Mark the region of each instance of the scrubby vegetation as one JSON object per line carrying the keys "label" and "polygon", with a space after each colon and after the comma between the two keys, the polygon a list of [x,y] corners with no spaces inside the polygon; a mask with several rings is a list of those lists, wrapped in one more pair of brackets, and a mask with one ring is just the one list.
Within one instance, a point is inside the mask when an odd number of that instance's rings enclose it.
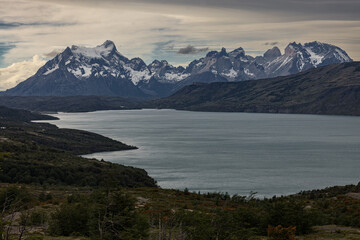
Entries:
{"label": "scrubby vegetation", "polygon": [[0,181],[4,183],[13,183],[47,185],[95,186],[114,185],[125,187],[138,187],[142,186],[155,187],[156,185],[154,180],[148,176],[144,170],[103,161],[99,161],[95,159],[87,159],[73,154],[83,154],[104,151],[127,150],[136,148],[94,133],[84,131],[68,129],[60,129],[54,125],[43,123],[33,123],[29,121],[38,118],[42,119],[47,118],[42,115],[32,113],[22,110],[9,109],[0,106]]}
{"label": "scrubby vegetation", "polygon": [[153,179],[149,177],[144,170],[103,161],[99,161],[95,159],[88,159],[76,156],[69,153],[44,146],[35,143],[27,144],[19,142],[10,141],[0,142],[0,181],[7,183],[40,184],[38,185],[64,185],[87,186],[102,186],[111,184],[126,187],[138,187],[143,186],[154,187],[155,183]]}
{"label": "scrubby vegetation", "polygon": [[32,120],[55,120],[58,118],[50,116],[32,112],[26,110],[16,109],[9,108],[4,106],[0,106],[0,120],[4,120],[21,121],[28,122]]}
{"label": "scrubby vegetation", "polygon": [[9,139],[26,144],[32,144],[34,143],[78,155],[83,154],[88,154],[96,152],[130,150],[137,148],[134,146],[130,146],[115,140],[93,133],[81,130],[67,129],[63,129],[59,128],[54,125],[45,123],[35,123],[19,121],[14,121],[0,120],[0,137]]}
{"label": "scrubby vegetation", "polygon": [[[269,199],[260,199],[249,197],[231,196],[219,193],[207,194],[192,193],[176,190],[168,190],[157,188],[147,188],[121,189],[114,187],[91,188],[87,187],[69,187],[18,185],[2,186],[0,193],[0,208],[4,209],[2,217],[2,231],[3,239],[131,239],[183,240],[187,239],[206,240],[212,239],[225,240],[274,239],[279,240],[304,239],[354,239],[360,239],[359,223],[355,221],[346,221],[359,219],[360,201],[348,193],[330,198],[309,199],[306,195],[299,194],[285,197],[276,197]],[[320,225],[324,227],[315,227]]]}
{"label": "scrubby vegetation", "polygon": [[49,231],[51,235],[63,236],[80,235],[89,237],[92,239],[119,239],[136,240],[147,239],[149,226],[146,216],[142,215],[135,210],[134,199],[119,190],[113,190],[107,189],[105,190],[99,190],[92,192],[89,196],[73,195],[69,196],[65,202],[51,214],[50,220]]}

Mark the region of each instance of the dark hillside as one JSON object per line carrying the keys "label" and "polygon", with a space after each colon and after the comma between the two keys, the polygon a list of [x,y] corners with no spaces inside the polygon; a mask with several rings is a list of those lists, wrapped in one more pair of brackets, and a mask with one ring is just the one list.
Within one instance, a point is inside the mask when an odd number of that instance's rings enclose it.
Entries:
{"label": "dark hillside", "polygon": [[40,97],[34,96],[19,97],[15,96],[0,96],[0,104],[11,108],[24,109],[33,111],[52,112],[85,112],[103,110],[118,110],[135,109],[139,108],[138,99],[129,99],[118,97],[94,96],[80,96],[58,97],[44,96]]}
{"label": "dark hillside", "polygon": [[[0,106],[0,120],[9,120],[24,121],[28,122],[34,120],[55,120],[58,118],[50,116],[39,114],[24,110],[17,110],[2,106]],[[0,103],[1,105],[1,101]]]}
{"label": "dark hillside", "polygon": [[195,84],[185,87],[168,98],[153,101],[148,107],[169,108],[198,111],[216,111],[241,112],[287,113],[324,114],[356,115],[360,115],[360,63],[357,62],[332,65],[318,68],[294,75],[254,81],[246,81],[234,83],[225,83]]}
{"label": "dark hillside", "polygon": [[34,114],[28,111],[0,107],[0,182],[7,183],[12,183],[50,185],[98,186],[112,185],[126,187],[156,187],[155,180],[148,176],[145,170],[93,159],[87,159],[75,155],[85,154],[103,151],[117,151],[135,149],[137,148],[94,133],[79,130],[67,129],[61,129],[53,125],[45,123],[34,123],[29,120],[47,119],[57,119],[38,114]]}

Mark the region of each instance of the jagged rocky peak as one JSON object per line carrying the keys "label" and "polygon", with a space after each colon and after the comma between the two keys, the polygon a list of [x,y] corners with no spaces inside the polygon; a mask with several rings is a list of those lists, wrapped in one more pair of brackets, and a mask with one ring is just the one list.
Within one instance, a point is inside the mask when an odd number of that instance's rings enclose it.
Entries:
{"label": "jagged rocky peak", "polygon": [[320,55],[324,57],[325,58],[329,58],[333,57],[339,61],[342,62],[348,62],[352,61],[352,60],[345,51],[338,47],[330,44],[318,42],[319,41],[315,41],[313,42],[305,43],[304,46],[307,50],[309,52],[313,55]]}
{"label": "jagged rocky peak", "polygon": [[207,53],[206,58],[219,58],[223,56],[228,56],[228,54],[226,50],[227,49],[223,47],[220,52],[216,51],[211,51]]}
{"label": "jagged rocky peak", "polygon": [[117,51],[115,44],[111,41],[107,39],[104,43],[93,48],[86,47],[73,45],[71,48],[72,53],[76,56],[78,57],[95,58],[106,58],[112,55],[116,52],[120,55]]}
{"label": "jagged rocky peak", "polygon": [[206,57],[209,58],[216,57],[218,53],[217,51],[211,51],[207,53]]}
{"label": "jagged rocky peak", "polygon": [[102,46],[107,49],[115,49],[116,51],[116,47],[113,41],[109,40],[107,40],[101,45],[99,46]]}
{"label": "jagged rocky peak", "polygon": [[329,44],[323,43],[316,41],[313,42],[305,43],[303,47],[309,50],[309,49],[313,52],[317,54],[322,54],[337,47],[334,46]]}
{"label": "jagged rocky peak", "polygon": [[227,53],[226,48],[223,47],[220,52],[218,56],[218,57],[227,56]]}
{"label": "jagged rocky peak", "polygon": [[298,44],[295,42],[291,43],[285,48],[285,55],[288,56],[292,56],[296,55],[296,53],[300,51],[303,47],[301,43]]}
{"label": "jagged rocky peak", "polygon": [[263,56],[265,57],[263,58],[276,58],[281,56],[281,52],[279,48],[275,46],[274,48],[273,46],[273,48],[266,51]]}
{"label": "jagged rocky peak", "polygon": [[150,69],[152,67],[158,67],[162,64],[161,63],[159,60],[155,60],[150,64],[149,65]]}
{"label": "jagged rocky peak", "polygon": [[129,65],[131,68],[137,71],[142,71],[148,68],[147,67],[147,66],[144,61],[140,58],[134,58],[130,60]]}
{"label": "jagged rocky peak", "polygon": [[165,60],[158,61],[160,60],[154,60],[150,65],[149,63],[149,68],[157,68],[165,66],[167,66],[170,64]]}
{"label": "jagged rocky peak", "polygon": [[245,50],[241,47],[238,48],[230,52],[228,55],[235,58],[236,57],[244,57],[245,55]]}
{"label": "jagged rocky peak", "polygon": [[162,61],[156,60],[155,60],[150,64],[149,63],[148,67],[152,73],[158,73],[166,68],[173,67],[165,60],[160,60]]}

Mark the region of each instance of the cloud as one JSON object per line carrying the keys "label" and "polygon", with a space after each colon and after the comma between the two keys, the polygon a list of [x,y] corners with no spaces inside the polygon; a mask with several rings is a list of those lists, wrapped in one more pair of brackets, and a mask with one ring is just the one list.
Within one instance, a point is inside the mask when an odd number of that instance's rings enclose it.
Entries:
{"label": "cloud", "polygon": [[273,42],[267,42],[263,44],[267,46],[269,46],[267,45],[274,46],[278,44],[280,43],[277,41]]}
{"label": "cloud", "polygon": [[176,45],[169,45],[163,49],[167,50],[174,50],[175,46]]}
{"label": "cloud", "polygon": [[185,54],[183,55],[192,54],[196,54],[208,51],[210,49],[208,48],[197,48],[191,45],[189,45],[183,48],[181,48],[176,52],[179,54]]}
{"label": "cloud", "polygon": [[[248,53],[265,52],[269,47],[263,43],[279,42],[278,47],[282,49],[290,42],[308,42],[316,40],[333,44],[345,49],[353,59],[360,60],[360,16],[358,12],[360,1],[356,0],[300,0],[227,0],[221,1],[213,0],[56,0],[0,0],[0,23],[5,24],[0,29],[0,42],[15,42],[17,47],[9,49],[0,56],[0,67],[8,66],[13,63],[23,61],[37,54],[46,57],[51,57],[57,52],[52,50],[63,49],[72,45],[81,45],[91,47],[98,45],[108,39],[113,40],[122,54],[129,58],[140,57],[148,64],[155,59],[166,59],[172,64],[177,65],[182,64],[202,56],[201,51],[198,55],[186,54],[176,54],[180,46],[196,46],[195,49],[205,46],[212,50],[218,50],[222,47],[229,49],[243,47]],[[22,23],[18,27],[16,23]]]}
{"label": "cloud", "polygon": [[[97,0],[38,0],[44,2],[49,2],[82,6],[94,6],[99,8],[104,7],[121,7],[125,5],[131,5],[136,8],[140,7],[144,8],[144,5],[150,5],[146,8],[151,8],[152,5],[154,10],[159,6],[163,7],[168,6],[167,11],[170,11],[175,8],[174,5],[177,7],[185,6],[189,10],[189,6],[193,7],[208,8],[223,8],[234,10],[241,10],[256,12],[280,13],[284,17],[300,20],[355,20],[360,20],[360,14],[358,14],[360,7],[360,1],[356,0],[288,0],[221,0],[223,1],[215,0],[130,0],[104,0],[100,2]],[[196,10],[200,14],[205,10]]]}
{"label": "cloud", "polygon": [[25,80],[36,73],[38,69],[46,63],[46,62],[37,55],[35,55],[31,60],[14,63],[11,65],[5,68],[0,68],[0,90],[5,90],[11,88],[15,86],[19,83]]}
{"label": "cloud", "polygon": [[53,58],[59,54],[60,53],[64,51],[64,49],[55,49],[50,52],[44,54],[45,57],[48,58]]}

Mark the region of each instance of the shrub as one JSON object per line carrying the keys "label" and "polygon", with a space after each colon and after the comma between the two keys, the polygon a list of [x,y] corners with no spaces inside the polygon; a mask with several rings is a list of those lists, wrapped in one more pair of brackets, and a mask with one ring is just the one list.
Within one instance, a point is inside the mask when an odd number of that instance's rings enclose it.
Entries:
{"label": "shrub", "polygon": [[268,236],[270,240],[295,240],[296,227],[295,226],[285,227],[279,225],[275,227],[271,226],[268,226],[267,233],[268,231]]}

